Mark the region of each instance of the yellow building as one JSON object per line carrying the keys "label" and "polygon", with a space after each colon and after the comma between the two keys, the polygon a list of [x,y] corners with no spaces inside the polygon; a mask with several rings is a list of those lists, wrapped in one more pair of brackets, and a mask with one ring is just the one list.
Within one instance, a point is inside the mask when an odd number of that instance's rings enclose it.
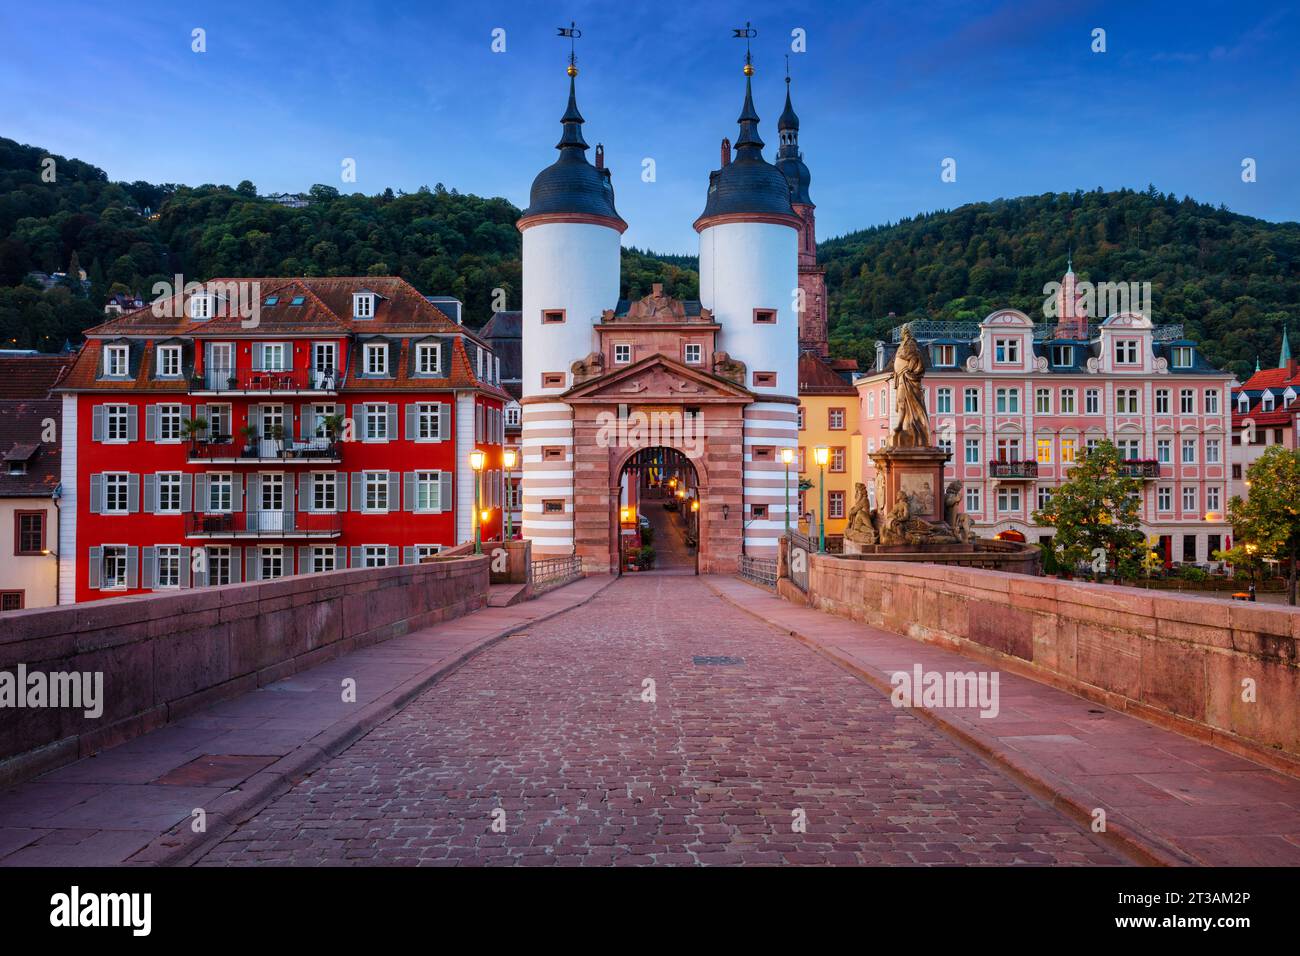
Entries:
{"label": "yellow building", "polygon": [[821,446],[827,449],[824,471],[826,533],[828,537],[842,535],[847,514],[853,503],[853,488],[860,469],[859,403],[857,392],[848,379],[857,366],[855,361],[822,358],[814,352],[804,351],[799,359],[799,422],[797,467],[799,479],[811,482],[812,488],[800,494],[797,510],[800,517],[800,530],[815,536],[818,532],[819,468],[814,451]]}

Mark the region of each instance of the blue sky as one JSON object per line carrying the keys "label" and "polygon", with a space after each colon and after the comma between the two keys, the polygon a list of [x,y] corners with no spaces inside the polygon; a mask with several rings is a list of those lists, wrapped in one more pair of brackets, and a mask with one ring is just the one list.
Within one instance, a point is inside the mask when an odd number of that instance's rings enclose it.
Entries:
{"label": "blue sky", "polygon": [[[807,52],[789,56],[821,238],[927,211],[1002,197],[1081,188],[1156,187],[1271,220],[1300,220],[1299,10],[1278,3],[1032,1],[1028,2],[710,3],[474,3],[263,0],[256,4],[63,0],[0,6],[0,134],[94,163],[115,179],[189,183],[253,181],[262,192],[304,190],[316,181],[368,193],[437,183],[526,205],[532,176],[553,159],[565,94],[567,42],[554,37],[557,24],[579,23],[579,97],[589,143],[603,142],[628,230],[623,242],[662,251],[695,252],[693,230],[722,136],[734,137],[743,91],[743,42],[730,37],[731,28],[754,22],[755,100],[772,159],[792,29],[806,30]],[[357,160],[357,184],[339,181],[343,158]],[[206,29],[207,53],[191,52],[191,30]],[[1257,160],[1258,181],[1241,182],[1244,157]],[[941,182],[941,163],[956,159],[957,182]],[[1106,30],[1106,53],[1090,51],[1095,28]],[[505,29],[506,52],[491,52],[493,29]],[[656,182],[640,179],[644,158],[655,159]]]}

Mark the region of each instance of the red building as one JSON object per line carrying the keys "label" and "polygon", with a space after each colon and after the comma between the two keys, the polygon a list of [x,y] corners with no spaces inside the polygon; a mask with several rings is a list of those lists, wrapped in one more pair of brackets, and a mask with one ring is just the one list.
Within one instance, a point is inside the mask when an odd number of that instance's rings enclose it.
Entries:
{"label": "red building", "polygon": [[298,573],[411,562],[474,537],[476,481],[471,452],[482,451],[482,534],[500,534],[504,390],[499,385],[499,362],[482,339],[459,324],[459,302],[427,299],[398,277],[212,280],[89,329],[85,347],[59,388],[63,402],[60,586],[64,603],[165,589],[268,579]]}

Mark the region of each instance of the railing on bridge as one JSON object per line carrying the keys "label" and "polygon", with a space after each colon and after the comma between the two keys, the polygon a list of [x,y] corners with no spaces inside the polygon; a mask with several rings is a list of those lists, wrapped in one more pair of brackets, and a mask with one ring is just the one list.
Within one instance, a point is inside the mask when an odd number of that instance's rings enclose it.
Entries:
{"label": "railing on bridge", "polygon": [[741,554],[737,560],[737,569],[740,576],[752,582],[771,589],[776,589],[777,573],[777,562],[775,558],[762,558]]}
{"label": "railing on bridge", "polygon": [[809,585],[809,556],[816,550],[809,537],[795,531],[791,531],[788,536],[789,542],[787,556],[789,580],[803,592],[807,593]]}
{"label": "railing on bridge", "polygon": [[541,559],[532,562],[532,581],[534,593],[565,584],[582,576],[581,556],[575,555],[563,557]]}

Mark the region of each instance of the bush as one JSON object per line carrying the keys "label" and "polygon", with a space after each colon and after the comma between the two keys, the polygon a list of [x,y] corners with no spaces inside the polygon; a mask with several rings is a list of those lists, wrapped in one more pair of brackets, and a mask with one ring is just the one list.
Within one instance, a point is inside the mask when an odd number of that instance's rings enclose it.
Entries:
{"label": "bush", "polygon": [[1188,582],[1204,582],[1208,577],[1208,573],[1203,569],[1190,564],[1179,567],[1178,574],[1181,579]]}
{"label": "bush", "polygon": [[641,547],[637,553],[637,562],[640,569],[649,569],[653,567],[655,561],[656,553],[653,547],[648,545]]}

